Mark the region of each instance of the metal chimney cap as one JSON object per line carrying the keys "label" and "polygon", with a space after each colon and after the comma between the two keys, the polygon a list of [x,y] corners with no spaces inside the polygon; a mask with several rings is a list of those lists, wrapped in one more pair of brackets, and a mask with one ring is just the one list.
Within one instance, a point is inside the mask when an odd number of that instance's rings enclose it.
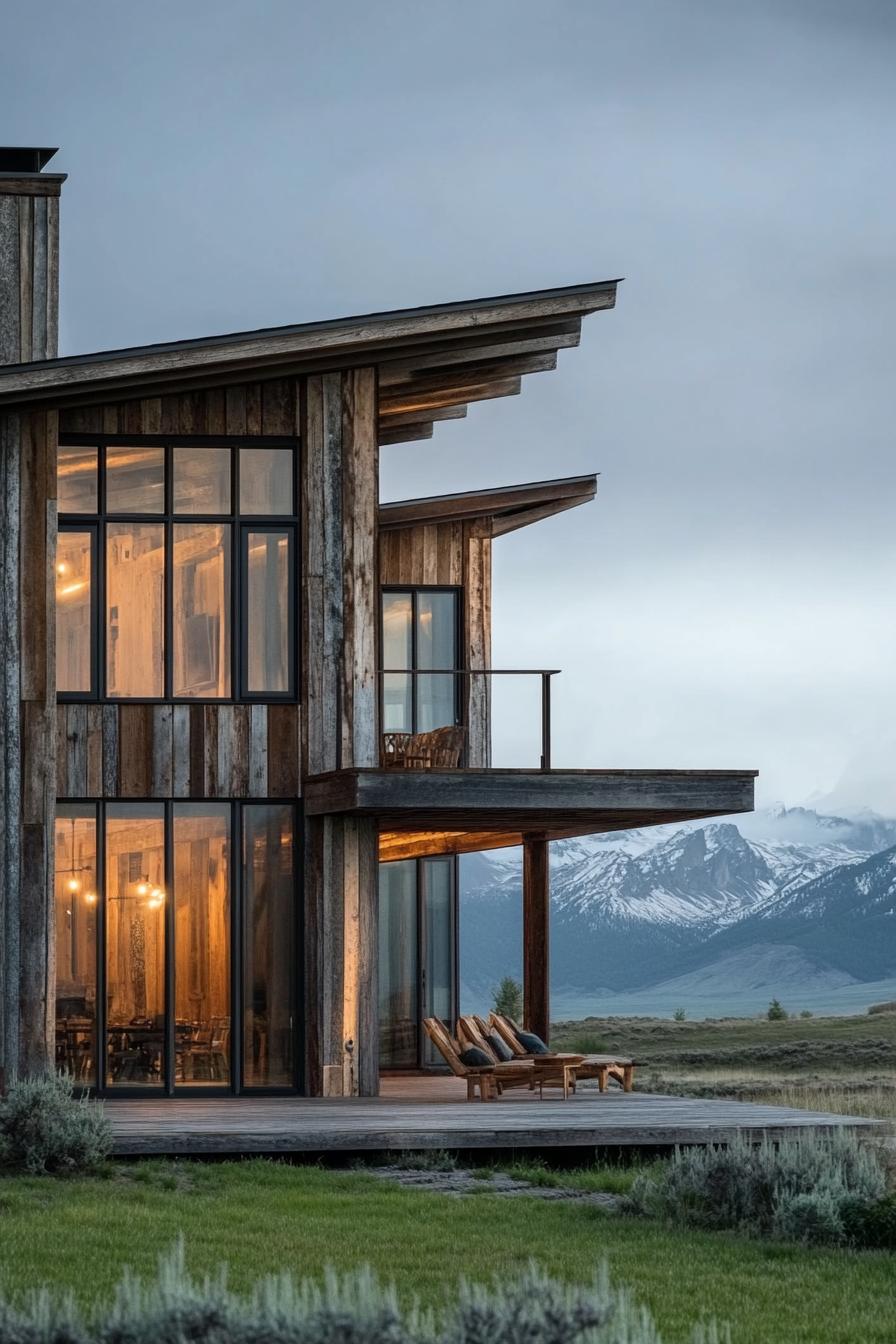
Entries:
{"label": "metal chimney cap", "polygon": [[53,156],[58,152],[58,148],[38,147],[0,147],[0,173],[40,173]]}

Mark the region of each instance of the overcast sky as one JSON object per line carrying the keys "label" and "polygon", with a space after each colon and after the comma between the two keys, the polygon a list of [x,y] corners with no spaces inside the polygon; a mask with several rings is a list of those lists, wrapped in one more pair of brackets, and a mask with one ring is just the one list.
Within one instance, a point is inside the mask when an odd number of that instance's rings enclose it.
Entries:
{"label": "overcast sky", "polygon": [[[61,354],[623,276],[617,310],[587,319],[580,349],[561,353],[558,370],[525,379],[522,396],[472,407],[467,420],[438,427],[433,441],[383,450],[383,498],[600,471],[599,501],[496,543],[495,665],[564,668],[555,688],[556,765],[760,768],[760,798],[797,802],[835,790],[838,802],[894,811],[894,422],[896,7],[888,0],[553,0],[375,0],[155,0],[150,4],[6,0],[0,54],[2,137],[7,143],[60,145],[55,167],[70,174],[63,195]],[[500,739],[510,761],[536,753],[534,717],[503,715]]]}

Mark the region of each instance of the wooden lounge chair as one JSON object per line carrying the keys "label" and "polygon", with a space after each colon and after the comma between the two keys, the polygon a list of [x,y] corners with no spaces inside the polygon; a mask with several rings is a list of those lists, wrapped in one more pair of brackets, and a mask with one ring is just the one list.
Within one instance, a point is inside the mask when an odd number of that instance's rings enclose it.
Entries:
{"label": "wooden lounge chair", "polygon": [[482,1051],[494,1061],[495,1077],[499,1093],[503,1087],[527,1086],[531,1090],[537,1088],[541,1098],[545,1086],[558,1086],[562,1088],[565,1100],[575,1091],[576,1069],[584,1057],[571,1054],[521,1058],[510,1061],[499,1060],[486,1032],[481,1031],[481,1020],[472,1015],[458,1019],[458,1037],[464,1045],[474,1046]]}
{"label": "wooden lounge chair", "polygon": [[478,1086],[480,1101],[494,1101],[498,1095],[493,1066],[470,1067],[464,1064],[460,1058],[460,1054],[465,1047],[456,1040],[438,1018],[424,1018],[423,1025],[429,1038],[455,1075],[465,1079],[467,1087],[467,1101],[475,1100]]}
{"label": "wooden lounge chair", "polygon": [[[576,1057],[582,1061],[576,1069],[576,1079],[596,1078],[601,1092],[606,1091],[609,1076],[615,1078],[627,1093],[632,1091],[635,1062],[630,1058],[618,1055],[591,1054]],[[504,1015],[493,1012],[490,1016],[489,1023],[513,1052],[515,1058],[538,1060],[545,1057],[528,1053],[518,1037],[519,1027],[512,1019]]]}

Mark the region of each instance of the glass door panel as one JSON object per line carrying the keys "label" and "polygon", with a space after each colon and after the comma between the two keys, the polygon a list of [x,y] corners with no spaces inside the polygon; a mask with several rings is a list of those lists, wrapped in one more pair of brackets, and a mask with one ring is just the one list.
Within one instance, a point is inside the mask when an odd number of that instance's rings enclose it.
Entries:
{"label": "glass door panel", "polygon": [[379,968],[380,1063],[382,1068],[416,1068],[418,1061],[418,957],[417,862],[412,859],[381,865],[379,872]]}
{"label": "glass door panel", "polygon": [[162,1088],[165,1078],[165,979],[166,957],[165,920],[166,889],[163,804],[113,804],[106,807],[105,887],[107,1085]]}
{"label": "glass door panel", "polygon": [[[423,922],[422,941],[425,969],[423,984],[423,1017],[434,1016],[452,1024],[456,1014],[455,999],[454,858],[425,859],[421,862]],[[444,1062],[424,1032],[422,1039],[424,1064],[440,1065]]]}
{"label": "glass door panel", "polygon": [[293,973],[296,952],[294,915],[295,893],[293,858],[293,809],[287,805],[246,805],[243,810],[243,1015],[242,1038],[244,1084],[248,1087],[291,1086],[294,1080]]}
{"label": "glass door panel", "polygon": [[98,912],[96,814],[93,806],[61,804],[57,806],[55,832],[56,1032],[56,1065],[59,1070],[68,1073],[79,1087],[95,1085],[97,1053],[97,924]]}
{"label": "glass door panel", "polygon": [[380,1065],[383,1069],[410,1069],[444,1065],[441,1056],[433,1049],[421,1024],[424,1017],[436,1016],[453,1028],[456,1017],[456,902],[455,861],[452,856],[429,859],[399,861],[380,865],[379,888],[379,959]]}
{"label": "glass door panel", "polygon": [[173,807],[173,857],[174,938],[175,1084],[228,1086],[230,1079],[231,977],[230,804],[176,803]]}
{"label": "glass door panel", "polygon": [[[435,591],[421,590],[416,593],[416,666],[420,669],[453,669],[457,667],[456,610],[456,594],[452,591]],[[451,675],[425,675],[416,677],[416,731],[426,731],[454,724],[456,720],[456,706],[455,677]]]}

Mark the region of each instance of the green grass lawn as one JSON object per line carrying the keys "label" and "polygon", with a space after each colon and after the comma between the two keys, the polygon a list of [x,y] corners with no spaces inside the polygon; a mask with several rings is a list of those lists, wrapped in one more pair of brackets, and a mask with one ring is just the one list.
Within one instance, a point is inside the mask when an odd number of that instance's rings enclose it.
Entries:
{"label": "green grass lawn", "polygon": [[461,1274],[483,1279],[507,1274],[534,1256],[551,1272],[575,1281],[589,1281],[596,1265],[605,1258],[616,1281],[625,1282],[654,1313],[666,1344],[687,1340],[693,1322],[709,1314],[732,1324],[732,1344],[875,1344],[893,1340],[894,1258],[888,1254],[811,1251],[714,1234],[685,1232],[568,1203],[502,1198],[485,1192],[460,1199],[400,1189],[364,1175],[255,1161],[236,1164],[152,1163],[117,1169],[110,1178],[65,1180],[11,1177],[0,1180],[0,1272],[6,1290],[22,1291],[44,1281],[72,1288],[85,1304],[108,1292],[127,1264],[146,1276],[153,1273],[157,1255],[183,1232],[190,1269],[202,1271],[228,1260],[233,1287],[244,1287],[266,1272],[287,1268],[297,1275],[318,1274],[326,1263],[346,1269],[367,1261],[407,1297],[415,1294],[436,1306]]}

